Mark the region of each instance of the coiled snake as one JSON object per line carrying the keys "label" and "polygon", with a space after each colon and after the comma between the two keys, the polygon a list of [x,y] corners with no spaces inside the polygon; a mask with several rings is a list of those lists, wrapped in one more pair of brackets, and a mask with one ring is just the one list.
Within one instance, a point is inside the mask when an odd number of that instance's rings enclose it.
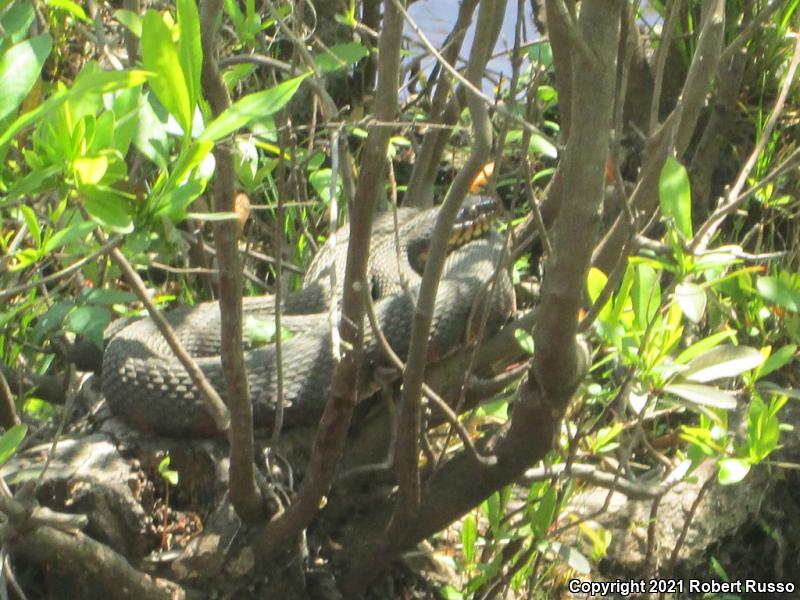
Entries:
{"label": "coiled snake", "polygon": [[[137,429],[169,436],[207,436],[220,434],[190,378],[150,319],[141,319],[122,328],[108,342],[103,358],[102,389],[113,414]],[[494,290],[487,307],[488,331],[498,328],[513,310],[514,297],[507,271],[499,269],[496,286],[489,285],[502,251],[502,238],[488,226],[487,200],[474,196],[462,207],[458,223],[451,237],[451,248],[437,294],[429,345],[429,361],[437,360],[464,344],[470,332],[468,326]],[[337,245],[326,244],[312,261],[301,289],[286,296],[281,323],[291,336],[282,340],[283,388],[286,426],[313,423],[322,414],[335,368],[328,319],[328,269],[334,257],[340,296],[349,230],[346,226],[339,232]],[[378,217],[373,228],[368,274],[377,320],[387,340],[398,355],[405,358],[427,242],[438,208],[423,210],[399,209],[397,236],[391,212]],[[219,354],[220,321],[218,302],[208,302],[171,312],[166,315],[177,336],[224,399],[225,388]],[[258,346],[247,344],[245,359],[256,427],[271,426],[276,406],[276,364],[274,343]],[[246,297],[243,302],[244,317],[267,321],[274,320],[274,296]],[[369,326],[365,320],[365,368],[388,364]],[[368,388],[371,376],[362,377]]]}

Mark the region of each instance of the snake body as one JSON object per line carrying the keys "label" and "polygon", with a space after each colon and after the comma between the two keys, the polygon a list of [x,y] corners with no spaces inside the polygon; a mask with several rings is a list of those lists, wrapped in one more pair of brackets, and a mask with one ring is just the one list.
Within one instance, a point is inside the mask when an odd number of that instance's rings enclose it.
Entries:
{"label": "snake body", "polygon": [[[103,359],[102,388],[113,414],[136,429],[176,437],[220,435],[197,389],[151,320],[145,317],[122,328],[108,341]],[[327,308],[330,299],[328,274],[332,257],[337,273],[337,295],[341,295],[349,230],[345,226],[338,236],[338,242],[324,245],[309,267],[302,289],[287,295],[283,304],[282,326],[291,333],[282,343],[284,423],[289,426],[316,422],[324,409],[335,367]],[[489,285],[502,251],[502,238],[492,230],[484,230],[481,237],[461,246],[449,253],[437,294],[429,344],[429,360],[433,361],[462,346],[469,334],[467,324],[487,306],[489,330],[499,327],[514,308],[513,290],[506,272],[500,269],[495,286]],[[397,236],[391,213],[377,218],[373,230],[367,275],[377,320],[390,345],[399,356],[405,359],[421,276],[417,258],[410,250],[419,239],[419,232],[434,223],[436,210],[399,209]],[[167,320],[208,379],[225,400],[225,387],[219,353],[220,319],[218,302],[208,302],[166,313]],[[261,428],[272,425],[277,401],[277,371],[274,343],[244,349],[255,425]],[[243,305],[244,316],[272,322],[275,305],[273,295],[244,298]],[[369,324],[365,321],[364,359],[366,370],[388,364]],[[359,396],[367,394],[372,377],[367,373]]]}

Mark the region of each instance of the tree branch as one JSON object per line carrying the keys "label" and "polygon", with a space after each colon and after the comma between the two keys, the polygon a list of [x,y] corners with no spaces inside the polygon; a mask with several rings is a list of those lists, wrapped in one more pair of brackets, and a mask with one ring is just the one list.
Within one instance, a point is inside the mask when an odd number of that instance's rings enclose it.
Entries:
{"label": "tree branch", "polygon": [[[384,127],[370,126],[354,200],[350,208],[350,235],[345,274],[340,331],[345,351],[334,375],[330,396],[321,420],[300,492],[286,511],[273,519],[268,527],[263,540],[266,552],[272,554],[285,550],[290,540],[306,528],[318,511],[321,498],[329,489],[335,468],[341,455],[350,421],[357,399],[357,382],[363,356],[363,329],[364,307],[362,291],[367,284],[366,272],[373,215],[377,192],[383,184],[387,151],[391,130]],[[396,108],[402,34],[402,15],[392,0],[387,0],[384,5],[384,20],[379,42],[379,68],[375,118],[379,121],[391,121],[395,116]]]}
{"label": "tree branch", "polygon": [[[238,515],[246,522],[253,522],[264,518],[262,499],[255,481],[253,422],[253,411],[248,387],[242,340],[242,298],[241,265],[237,244],[239,232],[235,221],[226,220],[213,223],[219,266],[219,298],[221,322],[221,338],[220,351],[230,413],[230,428],[228,434],[230,449],[230,489],[231,501]],[[230,97],[217,67],[215,56],[216,25],[221,14],[222,0],[204,0],[201,7],[201,21],[203,54],[202,77],[203,89],[215,117],[231,106]],[[214,209],[219,212],[234,212],[235,180],[232,149],[229,139],[215,144]]]}

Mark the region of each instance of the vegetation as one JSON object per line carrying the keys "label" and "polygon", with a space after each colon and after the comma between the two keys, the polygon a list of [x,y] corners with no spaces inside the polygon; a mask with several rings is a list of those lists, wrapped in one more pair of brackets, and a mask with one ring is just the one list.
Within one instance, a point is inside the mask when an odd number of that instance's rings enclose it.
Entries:
{"label": "vegetation", "polygon": [[[70,595],[162,598],[214,592],[221,597],[324,597],[332,593],[456,598],[552,598],[576,579],[770,580],[799,586],[796,419],[800,301],[798,207],[799,1],[687,0],[662,3],[461,0],[453,29],[440,46],[430,43],[399,0],[330,2],[181,1],[152,5],[23,0],[0,3],[0,384],[0,477],[4,579],[22,597]],[[423,208],[442,203],[433,235],[446,240],[459,204],[480,185],[503,200],[508,264],[516,283],[518,312],[501,331],[486,331],[440,362],[427,364],[430,316],[444,255],[430,250],[404,368],[384,391],[387,403],[357,397],[367,305],[353,282],[364,282],[374,213],[398,204]],[[227,407],[210,385],[203,389],[228,442],[169,440],[113,429],[81,373],[98,369],[106,330],[113,320],[216,299],[220,299]],[[340,322],[341,354],[325,414],[316,431],[274,430],[255,436],[244,371],[241,296],[297,290],[305,267],[328,236],[346,219],[350,236]],[[516,15],[508,76],[495,80],[488,68],[507,10]],[[150,524],[109,532],[107,508],[85,498],[125,498],[113,518]],[[459,416],[443,424],[422,382],[428,382]],[[279,322],[256,333],[262,343],[281,343]],[[230,466],[222,479],[205,461]],[[728,539],[748,540],[750,557]]]}

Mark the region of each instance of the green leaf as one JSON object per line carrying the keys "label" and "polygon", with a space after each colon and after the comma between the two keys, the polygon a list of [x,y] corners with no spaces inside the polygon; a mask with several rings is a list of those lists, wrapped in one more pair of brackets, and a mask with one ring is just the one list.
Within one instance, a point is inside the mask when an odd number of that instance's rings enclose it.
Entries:
{"label": "green leaf", "polygon": [[154,211],[154,216],[165,216],[174,221],[179,221],[183,219],[187,216],[186,210],[191,204],[203,191],[203,187],[198,181],[190,181],[171,190],[160,197],[157,206]]}
{"label": "green leaf", "polygon": [[108,158],[102,155],[93,157],[79,157],[73,161],[73,167],[78,180],[79,184],[84,185],[95,185],[99,183],[106,173],[108,166]]}
{"label": "green leaf", "polygon": [[51,237],[45,243],[43,249],[43,253],[50,253],[64,246],[80,239],[88,233],[95,227],[94,223],[87,221],[78,221],[80,222],[70,224],[60,229]]}
{"label": "green leaf", "polygon": [[462,521],[460,536],[461,537],[462,549],[466,563],[471,565],[474,561],[475,555],[475,544],[477,540],[477,524],[474,515],[469,513]]}
{"label": "green leaf", "polygon": [[680,364],[685,364],[695,357],[716,346],[726,339],[735,339],[736,336],[734,330],[725,330],[711,335],[693,344],[685,350],[675,359],[675,363]]}
{"label": "green leaf", "polygon": [[16,44],[0,55],[0,121],[13,112],[20,106],[38,79],[44,63],[52,50],[52,38],[47,34],[43,34]]}
{"label": "green leaf", "polygon": [[166,126],[154,109],[151,102],[155,102],[151,94],[146,94],[139,105],[136,117],[137,127],[133,140],[135,147],[161,170],[165,172],[169,170],[170,140],[166,130]]}
{"label": "green leaf", "polygon": [[190,106],[194,107],[202,96],[201,79],[201,74],[203,54],[200,35],[200,24],[196,0],[177,0],[177,17],[180,34],[178,51],[180,63],[190,95]]}
{"label": "green leaf", "polygon": [[705,289],[695,283],[687,282],[677,284],[675,292],[675,299],[678,305],[685,316],[694,323],[699,323],[702,319],[705,313],[707,302],[707,297]]}
{"label": "green leaf", "polygon": [[650,266],[646,264],[638,264],[636,267],[632,290],[632,302],[638,325],[641,329],[645,329],[650,321],[657,313],[661,304],[661,290],[659,282],[659,274]]}
{"label": "green leaf", "polygon": [[[259,347],[268,344],[274,343],[276,338],[276,332],[275,321],[272,319],[260,319],[248,314],[245,318],[243,324],[243,337],[252,347]],[[281,340],[288,339],[293,334],[287,329],[282,327]]]}
{"label": "green leaf", "polygon": [[168,484],[175,486],[179,483],[179,475],[177,471],[169,469],[171,458],[168,454],[160,462],[158,466],[159,473]]}
{"label": "green leaf", "polygon": [[530,138],[528,149],[530,153],[543,155],[549,158],[556,159],[558,156],[558,150],[547,138],[537,133],[533,133]]}
{"label": "green leaf", "polygon": [[140,15],[132,11],[124,9],[119,9],[114,12],[114,18],[118,21],[130,31],[138,38],[141,38],[142,34],[142,20]]}
{"label": "green leaf", "polygon": [[671,384],[664,387],[664,391],[694,404],[727,410],[735,409],[736,405],[736,398],[730,394],[711,386],[696,384]]}
{"label": "green leaf", "polygon": [[216,141],[239,129],[273,114],[285,106],[293,96],[301,83],[310,73],[306,73],[281,83],[269,89],[247,95],[237,101],[210,123],[198,139],[208,141]]}
{"label": "green leaf", "polygon": [[534,354],[534,343],[533,336],[529,332],[525,330],[520,328],[514,330],[514,336],[516,340],[519,344],[522,350],[530,354]]}
{"label": "green leaf", "polygon": [[723,378],[734,377],[754,368],[764,362],[764,356],[757,349],[746,346],[737,346],[725,344],[711,349],[693,359],[687,364],[687,369],[680,375],[686,380],[703,383]]}
{"label": "green leaf", "polygon": [[111,306],[117,304],[126,304],[136,300],[137,296],[130,292],[116,289],[98,288],[92,288],[87,291],[84,296],[84,300],[88,303],[100,305]]}
{"label": "green leaf", "polygon": [[87,186],[82,190],[84,194],[84,206],[92,218],[101,225],[119,233],[130,233],[133,229],[133,225],[126,199],[114,190],[91,186]]}
{"label": "green leaf", "polygon": [[165,192],[171,190],[186,179],[191,171],[202,162],[213,148],[213,143],[208,141],[196,141],[184,146],[180,154],[164,188]]}
{"label": "green leaf", "polygon": [[178,54],[169,29],[158,12],[149,9],[143,17],[141,47],[143,64],[150,73],[148,80],[153,91],[166,110],[175,117],[187,137],[191,134],[192,118],[192,106],[190,100],[190,94]]}
{"label": "green leaf", "polygon": [[[591,267],[587,277],[587,291],[592,303],[596,303],[608,280],[607,276],[600,270],[595,267]],[[607,322],[611,316],[612,312],[611,299],[611,295],[598,313],[598,320]]]}
{"label": "green leaf", "polygon": [[557,503],[557,495],[555,489],[549,485],[540,497],[533,499],[529,497],[528,501],[536,500],[535,508],[530,510],[529,521],[532,531],[537,538],[543,538],[546,534],[555,516],[555,512]]}
{"label": "green leaf", "polygon": [[800,312],[800,290],[795,289],[782,280],[776,277],[759,277],[756,283],[756,289],[761,296],[767,300],[781,307],[794,312]]}
{"label": "green leaf", "polygon": [[775,371],[780,369],[794,360],[795,353],[797,352],[797,346],[793,344],[789,344],[771,353],[757,371],[757,379],[760,379]]}
{"label": "green leaf", "polygon": [[691,213],[691,195],[689,179],[685,167],[672,157],[668,157],[660,175],[659,186],[659,198],[662,214],[666,217],[674,220],[677,229],[685,239],[691,239],[693,233]]}
{"label": "green leaf", "polygon": [[323,73],[329,73],[354,64],[368,55],[370,51],[364,46],[355,42],[332,45],[327,51],[314,55],[314,61]]}
{"label": "green leaf", "polygon": [[34,109],[19,116],[0,136],[0,148],[25,128],[50,115],[57,110],[68,100],[77,100],[88,94],[102,95],[106,93],[139,85],[146,80],[146,72],[138,70],[128,70],[124,71],[101,71],[84,76],[80,74],[71,88],[60,90]]}
{"label": "green leaf", "polygon": [[742,481],[749,471],[751,466],[746,462],[742,460],[734,458],[721,459],[719,463],[718,480],[721,485],[730,485]]}
{"label": "green leaf", "polygon": [[0,465],[4,464],[16,451],[20,444],[24,439],[27,432],[27,425],[21,424],[17,424],[8,429],[0,438]]}
{"label": "green leaf", "polygon": [[551,546],[556,553],[568,564],[570,568],[581,574],[587,574],[591,572],[591,566],[589,562],[583,554],[573,547],[564,545],[558,542],[551,542]]}
{"label": "green leaf", "polygon": [[[309,175],[309,180],[317,195],[326,205],[330,203],[331,199],[330,188],[332,170],[328,168],[320,168]],[[337,180],[337,197],[342,191],[342,181],[340,176]]]}
{"label": "green leaf", "polygon": [[78,306],[67,315],[66,324],[69,331],[86,337],[102,349],[103,332],[112,319],[112,314],[107,308],[98,306]]}
{"label": "green leaf", "polygon": [[91,24],[92,22],[87,16],[82,6],[71,0],[47,0],[47,4],[50,6],[62,9],[68,12],[85,23]]}
{"label": "green leaf", "polygon": [[29,232],[33,238],[37,249],[41,247],[42,241],[42,235],[40,225],[35,211],[29,206],[25,205],[21,205],[21,210]]}
{"label": "green leaf", "polygon": [[[35,15],[32,3],[26,1],[17,3],[0,15],[0,26],[4,32],[10,44],[15,44],[25,38],[31,25],[34,21]],[[6,5],[6,3],[0,3],[2,5]],[[0,44],[0,49],[2,48],[2,44]]]}

